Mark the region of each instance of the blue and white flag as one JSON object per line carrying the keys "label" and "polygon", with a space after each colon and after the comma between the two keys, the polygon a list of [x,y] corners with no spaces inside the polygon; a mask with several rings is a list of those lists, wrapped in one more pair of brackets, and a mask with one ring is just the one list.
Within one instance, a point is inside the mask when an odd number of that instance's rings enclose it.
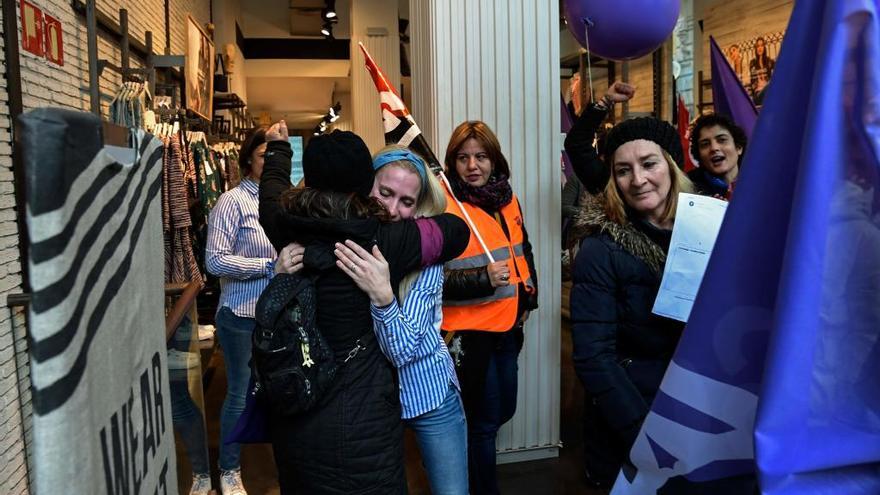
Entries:
{"label": "blue and white flag", "polygon": [[880,494],[880,230],[873,221],[880,162],[880,26],[877,0],[799,0],[795,5],[771,86],[749,147],[734,199],[730,206],[683,337],[630,456],[636,468],[622,470],[613,494],[753,493],[757,483],[764,494]]}

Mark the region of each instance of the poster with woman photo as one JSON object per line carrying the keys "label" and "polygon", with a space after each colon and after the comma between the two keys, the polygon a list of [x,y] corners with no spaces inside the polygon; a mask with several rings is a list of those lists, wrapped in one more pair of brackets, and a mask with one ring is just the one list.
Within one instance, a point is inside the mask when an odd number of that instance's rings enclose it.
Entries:
{"label": "poster with woman photo", "polygon": [[186,108],[208,120],[212,119],[213,78],[214,70],[214,45],[210,38],[195,19],[188,15],[187,24],[187,40],[186,59],[184,75],[186,83]]}
{"label": "poster with woman photo", "polygon": [[782,43],[784,32],[777,32],[763,35],[750,39],[728,45],[724,51],[732,67],[742,83],[753,99],[756,105],[761,105],[765,91],[770,82],[775,65],[775,61]]}

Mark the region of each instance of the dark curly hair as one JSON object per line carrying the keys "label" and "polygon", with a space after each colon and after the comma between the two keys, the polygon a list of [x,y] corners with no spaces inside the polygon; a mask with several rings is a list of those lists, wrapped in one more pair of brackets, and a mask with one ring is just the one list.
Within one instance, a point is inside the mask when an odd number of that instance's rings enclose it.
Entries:
{"label": "dark curly hair", "polygon": [[747,145],[748,138],[744,130],[728,117],[720,114],[709,114],[700,116],[695,122],[690,135],[690,151],[692,156],[699,162],[699,140],[700,132],[705,128],[716,126],[721,127],[729,131],[734,141],[735,146],[741,148],[744,152],[739,156],[738,165],[741,165]]}
{"label": "dark curly hair", "polygon": [[358,219],[373,217],[384,223],[390,222],[391,218],[389,212],[381,202],[374,198],[360,195],[356,193],[345,193],[330,191],[325,191],[307,187],[299,189],[291,188],[281,194],[280,201],[281,205],[287,212],[297,216],[316,218],[328,218],[341,220]]}

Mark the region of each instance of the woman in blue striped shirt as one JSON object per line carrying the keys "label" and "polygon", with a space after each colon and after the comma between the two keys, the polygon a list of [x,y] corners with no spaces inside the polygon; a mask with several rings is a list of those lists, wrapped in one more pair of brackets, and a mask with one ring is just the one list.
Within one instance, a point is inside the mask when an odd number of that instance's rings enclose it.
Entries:
{"label": "woman in blue striped shirt", "polygon": [[[451,357],[440,335],[442,307],[443,265],[433,265],[407,276],[398,287],[399,299],[395,298],[386,261],[376,246],[371,254],[353,242],[336,245],[337,266],[352,278],[370,297],[374,328],[380,347],[398,370],[402,416],[407,427],[414,429],[433,494],[452,495],[466,495],[468,491],[466,423],[460,396],[460,389]],[[377,171],[371,195],[385,205],[394,221],[437,215],[446,211],[446,199],[442,186],[428,169],[422,158],[404,147],[389,146],[374,156],[373,165]]]}
{"label": "woman in blue striped shirt", "polygon": [[[216,319],[217,333],[223,353],[227,379],[227,392],[221,411],[221,436],[219,460],[222,495],[247,495],[241,480],[240,465],[241,444],[226,444],[222,440],[235,425],[245,406],[245,396],[250,376],[249,362],[252,350],[252,333],[255,326],[254,313],[257,300],[275,271],[276,252],[259,222],[258,201],[259,183],[263,168],[263,156],[266,149],[265,129],[256,129],[242,145],[240,166],[245,177],[238,186],[222,194],[209,216],[206,252],[207,271],[220,278],[221,292]],[[302,259],[302,248],[291,246],[281,250],[285,260]]]}

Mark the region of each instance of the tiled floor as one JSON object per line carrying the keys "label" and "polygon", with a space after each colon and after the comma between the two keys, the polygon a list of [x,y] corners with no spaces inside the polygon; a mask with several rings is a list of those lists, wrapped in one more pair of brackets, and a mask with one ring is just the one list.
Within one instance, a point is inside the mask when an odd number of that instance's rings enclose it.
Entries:
{"label": "tiled floor", "polygon": [[[533,495],[551,494],[568,495],[598,495],[606,492],[589,489],[585,484],[582,469],[582,443],[581,406],[583,399],[583,391],[572,369],[570,327],[567,321],[563,320],[562,336],[561,419],[561,437],[563,445],[559,458],[498,466],[498,470],[502,493],[506,495],[528,494]],[[242,469],[245,485],[251,495],[279,494],[271,449],[268,445],[248,445],[242,451]],[[210,457],[215,465],[218,453],[219,415],[226,384],[221,353],[216,352],[211,363],[216,369],[206,393],[208,428]],[[410,495],[428,495],[427,481],[422,470],[414,438],[408,433],[406,438],[407,470]],[[178,466],[180,493],[187,494],[189,487],[189,466],[178,444]]]}

